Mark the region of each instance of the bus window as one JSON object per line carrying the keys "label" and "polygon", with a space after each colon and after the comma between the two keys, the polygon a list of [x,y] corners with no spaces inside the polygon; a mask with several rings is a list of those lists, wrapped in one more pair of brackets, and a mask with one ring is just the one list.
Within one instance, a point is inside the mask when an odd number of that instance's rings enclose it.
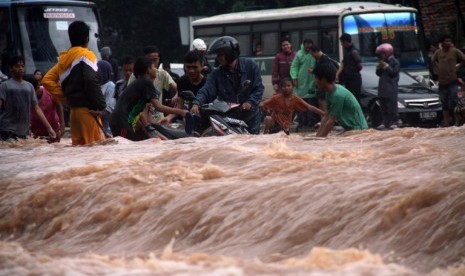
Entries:
{"label": "bus window", "polygon": [[261,36],[262,45],[262,50],[264,55],[274,55],[279,51],[280,47],[280,40],[279,35],[276,31],[272,33],[263,33]]}
{"label": "bus window", "polygon": [[306,39],[311,39],[316,46],[318,42],[318,31],[316,30],[307,30],[302,32],[302,42]]}
{"label": "bus window", "polygon": [[320,48],[322,52],[326,54],[332,58],[337,58],[337,44],[338,46],[337,40],[338,42],[337,33],[337,29],[334,29],[330,30],[324,30],[320,31],[321,42],[320,43]]}
{"label": "bus window", "polygon": [[252,43],[249,48],[251,47],[251,53],[254,57],[255,56],[263,55],[263,51],[261,39],[261,35],[258,33],[254,33],[252,37]]}
{"label": "bus window", "polygon": [[364,62],[377,62],[377,58],[375,54],[375,50],[377,46],[383,43],[392,43],[402,68],[424,68],[426,65],[423,53],[424,48],[420,35],[420,30],[417,21],[416,14],[412,12],[391,12],[389,13],[372,13],[349,15],[343,18],[343,31],[350,34],[353,42],[357,48],[359,48]]}
{"label": "bus window", "polygon": [[282,24],[282,30],[293,30],[302,29],[317,28],[318,26],[318,20],[316,19],[308,19],[306,20],[300,20],[284,21]]}
{"label": "bus window", "polygon": [[263,47],[261,41],[259,41],[253,44],[253,49],[252,51],[254,56],[262,56],[264,54],[263,49]]}
{"label": "bus window", "polygon": [[22,52],[26,62],[26,72],[31,73],[36,69],[46,71],[57,62],[60,51],[66,51],[70,46],[67,30],[70,23],[76,20],[81,20],[85,22],[90,26],[89,41],[88,48],[96,54],[99,54],[97,36],[99,27],[96,15],[93,9],[89,7],[69,6],[37,6],[26,6],[18,7],[17,11],[17,15],[21,37]]}
{"label": "bus window", "polygon": [[[38,62],[48,61],[52,63],[56,62],[59,56],[58,51],[54,46],[52,42],[48,24],[40,24],[41,21],[45,21],[43,15],[44,12],[42,7],[31,7],[27,9],[21,9],[18,13],[18,19],[20,23],[21,37],[26,68],[26,72],[31,73],[35,70],[34,59]],[[57,44],[63,51],[71,45],[64,40],[67,39],[67,29],[68,25],[66,24],[60,34],[56,33],[58,39]]]}
{"label": "bus window", "polygon": [[237,35],[235,36],[234,36],[237,40],[239,42],[241,55],[245,56],[249,56],[252,55],[251,49],[250,44],[251,46],[251,39],[250,35]]}
{"label": "bus window", "polygon": [[320,25],[322,27],[337,27],[338,25],[338,18],[336,17],[323,17],[325,18],[321,18]]}
{"label": "bus window", "polygon": [[253,27],[253,32],[261,32],[272,31],[277,31],[275,30],[279,29],[279,22],[269,22],[271,23],[266,23],[254,24]]}
{"label": "bus window", "polygon": [[[301,41],[300,36],[300,32],[298,31],[290,31],[292,32],[288,32],[286,36],[290,39],[290,44],[291,42],[292,47],[294,50],[298,50],[300,49]],[[284,35],[281,36],[284,37]]]}
{"label": "bus window", "polygon": [[232,35],[238,33],[249,33],[251,29],[251,25],[247,24],[248,25],[234,25],[226,26],[225,29],[225,34],[228,35]]}
{"label": "bus window", "polygon": [[199,37],[196,36],[196,38],[201,38],[206,43],[207,47],[208,48],[215,39],[219,37],[220,36],[216,37],[218,36],[209,37],[205,36]]}
{"label": "bus window", "polygon": [[216,36],[218,37],[222,35],[223,29],[222,27],[200,27],[202,28],[197,28],[195,33],[195,37],[208,36]]}

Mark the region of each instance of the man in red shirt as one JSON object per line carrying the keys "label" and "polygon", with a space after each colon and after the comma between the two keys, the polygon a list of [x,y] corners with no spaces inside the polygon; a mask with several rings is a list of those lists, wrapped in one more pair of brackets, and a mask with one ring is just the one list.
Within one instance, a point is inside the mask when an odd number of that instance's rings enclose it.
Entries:
{"label": "man in red shirt", "polygon": [[294,58],[297,52],[293,50],[289,39],[286,37],[281,39],[281,51],[277,53],[273,62],[272,71],[272,80],[273,88],[276,92],[279,88],[279,84],[281,79],[290,77],[290,67]]}

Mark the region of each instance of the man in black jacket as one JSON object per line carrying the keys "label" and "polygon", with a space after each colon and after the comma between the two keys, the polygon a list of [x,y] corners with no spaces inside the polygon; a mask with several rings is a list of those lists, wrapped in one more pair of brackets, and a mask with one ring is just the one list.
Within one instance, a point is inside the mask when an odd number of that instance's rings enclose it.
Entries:
{"label": "man in black jacket", "polygon": [[336,74],[336,81],[345,86],[356,98],[360,104],[361,90],[362,80],[360,71],[362,70],[362,62],[360,52],[352,43],[350,34],[343,33],[340,38],[341,45],[343,46],[343,59],[339,68]]}

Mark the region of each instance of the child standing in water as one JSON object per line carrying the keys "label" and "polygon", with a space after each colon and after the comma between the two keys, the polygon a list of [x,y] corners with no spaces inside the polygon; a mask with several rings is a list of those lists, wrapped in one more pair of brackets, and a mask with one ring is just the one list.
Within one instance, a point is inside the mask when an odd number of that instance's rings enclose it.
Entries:
{"label": "child standing in water", "polygon": [[376,73],[379,77],[378,92],[378,96],[380,104],[381,113],[383,121],[382,124],[377,127],[378,130],[383,130],[397,127],[398,115],[398,86],[400,65],[398,60],[394,57],[392,45],[388,43],[383,43],[376,48],[376,53],[379,59],[379,63],[376,69]]}
{"label": "child standing in water", "polygon": [[309,111],[317,114],[321,116],[325,116],[325,112],[309,104],[301,98],[293,95],[293,91],[294,87],[291,79],[286,77],[281,80],[279,93],[277,93],[270,98],[260,103],[260,107],[266,111],[271,115],[265,117],[264,124],[264,133],[267,134],[276,133],[282,130],[287,134],[289,134],[290,125],[294,117],[295,111]]}

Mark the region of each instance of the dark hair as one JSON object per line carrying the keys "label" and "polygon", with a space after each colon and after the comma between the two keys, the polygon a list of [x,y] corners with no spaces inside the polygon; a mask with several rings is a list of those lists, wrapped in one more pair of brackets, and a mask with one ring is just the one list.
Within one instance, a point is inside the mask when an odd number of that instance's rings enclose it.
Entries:
{"label": "dark hair", "polygon": [[121,65],[130,64],[134,64],[134,58],[131,56],[127,56],[123,57],[123,58],[121,62]]}
{"label": "dark hair", "polygon": [[453,40],[452,39],[452,37],[448,34],[443,34],[440,41],[442,43],[447,39]]}
{"label": "dark hair", "polygon": [[146,55],[153,53],[158,53],[159,55],[159,65],[163,63],[162,56],[158,47],[153,45],[149,45],[145,47],[143,51],[143,54]]}
{"label": "dark hair", "polygon": [[314,44],[311,48],[311,52],[315,53],[320,52],[321,49],[317,46],[315,45]]}
{"label": "dark hair", "polygon": [[289,37],[287,36],[285,36],[280,39],[280,44],[281,44],[286,41],[290,43],[291,42]]}
{"label": "dark hair", "polygon": [[141,76],[145,75],[148,69],[152,66],[153,62],[150,58],[143,56],[142,57],[138,57],[134,65],[134,74],[136,78],[140,78]]}
{"label": "dark hair", "polygon": [[153,53],[160,53],[159,48],[157,46],[151,45],[149,45],[144,48],[143,53],[145,55]]}
{"label": "dark hair", "polygon": [[68,33],[71,44],[72,47],[77,46],[83,46],[87,44],[88,43],[90,28],[85,22],[81,21],[74,21],[69,25],[68,29]]}
{"label": "dark hair", "polygon": [[285,81],[286,82],[291,82],[293,86],[293,82],[291,78],[289,77],[282,77],[284,78],[280,79],[279,87],[280,86],[281,88]]}
{"label": "dark hair", "polygon": [[13,56],[13,57],[9,59],[8,64],[11,68],[12,67],[19,62],[25,63],[25,61],[23,57],[21,56]]}
{"label": "dark hair", "polygon": [[187,52],[185,56],[184,57],[183,62],[186,63],[193,63],[199,61],[202,63],[203,61],[203,55],[200,51],[196,50],[192,50],[192,51]]}
{"label": "dark hair", "polygon": [[321,79],[319,80],[325,79],[326,81],[331,83],[335,81],[336,75],[336,70],[334,66],[331,66],[331,64],[321,64],[317,66],[316,66],[312,73],[314,74],[316,78]]}
{"label": "dark hair", "polygon": [[305,38],[303,42],[305,44],[310,44],[308,43],[314,44],[313,40],[309,38]]}
{"label": "dark hair", "polygon": [[26,81],[31,83],[33,85],[34,89],[36,89],[40,87],[40,85],[38,81],[38,80],[31,76],[30,76],[25,79]]}
{"label": "dark hair", "polygon": [[41,70],[40,69],[36,69],[33,74],[35,75],[37,72],[41,72]]}
{"label": "dark hair", "polygon": [[346,33],[343,33],[340,37],[340,41],[343,42],[347,42],[351,43],[352,41],[351,42],[351,38],[350,34]]}

